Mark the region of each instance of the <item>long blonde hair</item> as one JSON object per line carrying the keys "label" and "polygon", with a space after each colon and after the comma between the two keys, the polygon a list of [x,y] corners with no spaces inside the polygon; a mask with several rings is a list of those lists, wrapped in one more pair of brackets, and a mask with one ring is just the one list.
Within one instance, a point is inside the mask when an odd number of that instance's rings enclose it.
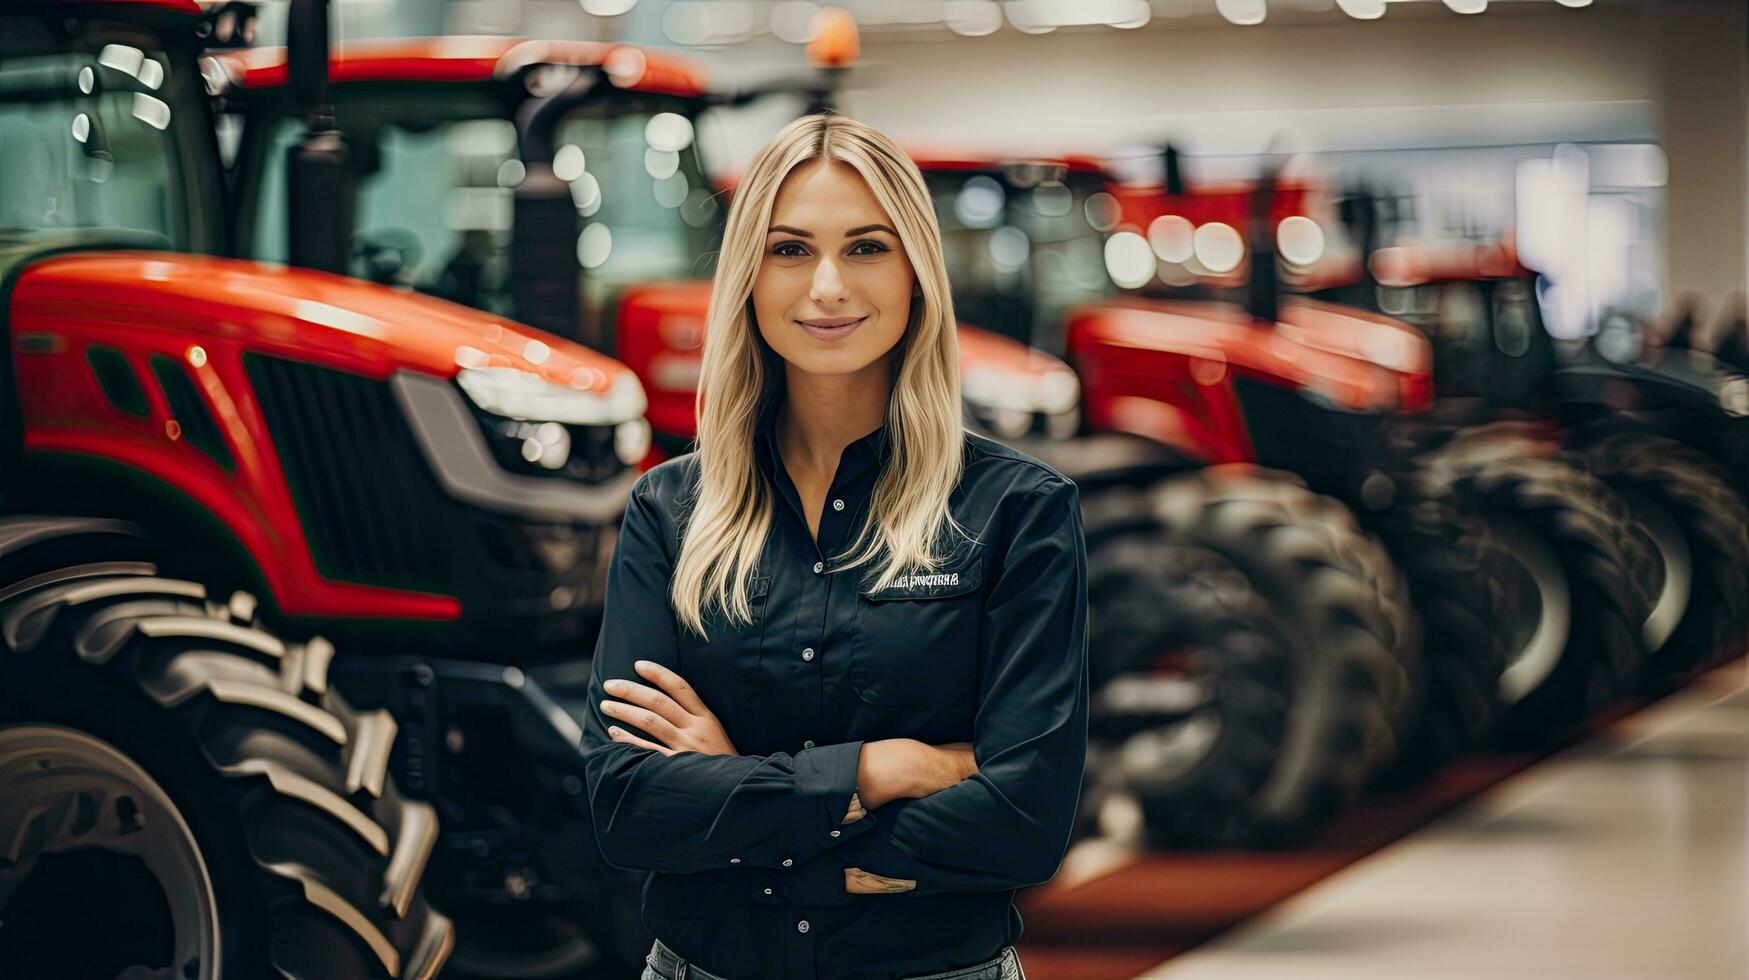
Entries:
{"label": "long blonde hair", "polygon": [[680,622],[703,637],[706,604],[724,611],[731,622],[752,621],[748,589],[773,519],[775,494],[754,459],[754,440],[761,409],[784,388],[783,360],[760,336],[750,300],[777,192],[784,179],[805,162],[823,159],[850,166],[862,176],[895,226],[920,287],[904,334],[889,356],[898,361],[885,419],[892,458],[877,480],[864,524],[841,556],[844,570],[874,563],[879,569],[872,587],[883,588],[901,575],[938,569],[948,533],[965,531],[950,516],[947,502],[964,468],[957,335],[939,229],[926,183],[915,163],[887,136],[850,118],[830,113],[796,119],[756,154],[743,175],[729,211],[711,293],[697,398],[699,479],[671,584],[670,601]]}

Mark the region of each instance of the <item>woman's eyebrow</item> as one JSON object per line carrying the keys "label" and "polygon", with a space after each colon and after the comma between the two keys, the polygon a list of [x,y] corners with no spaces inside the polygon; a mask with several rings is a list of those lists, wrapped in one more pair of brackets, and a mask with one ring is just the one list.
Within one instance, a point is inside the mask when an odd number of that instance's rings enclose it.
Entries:
{"label": "woman's eyebrow", "polygon": [[[844,237],[853,237],[873,231],[881,231],[889,234],[896,238],[899,237],[897,232],[887,224],[875,223],[860,226],[849,229],[844,233]],[[768,230],[768,234],[784,233],[806,238],[814,237],[811,232],[791,226],[779,224],[771,226]]]}

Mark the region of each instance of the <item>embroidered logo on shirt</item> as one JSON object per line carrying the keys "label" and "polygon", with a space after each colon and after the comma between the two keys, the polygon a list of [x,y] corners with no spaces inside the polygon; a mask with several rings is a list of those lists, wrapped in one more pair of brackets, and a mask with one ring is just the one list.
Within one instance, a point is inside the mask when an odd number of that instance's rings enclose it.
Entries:
{"label": "embroidered logo on shirt", "polygon": [[914,574],[905,578],[895,579],[893,587],[906,589],[936,586],[944,586],[959,585],[960,577],[958,572],[943,574]]}

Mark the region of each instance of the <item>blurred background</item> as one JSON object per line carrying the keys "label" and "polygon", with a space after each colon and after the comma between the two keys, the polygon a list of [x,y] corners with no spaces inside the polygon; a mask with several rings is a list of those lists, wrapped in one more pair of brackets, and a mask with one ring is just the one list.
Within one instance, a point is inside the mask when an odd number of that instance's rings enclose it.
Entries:
{"label": "blurred background", "polygon": [[[710,276],[728,202],[751,153],[796,116],[826,104],[893,135],[920,165],[937,209],[953,288],[966,426],[1050,462],[1080,487],[1089,558],[1090,752],[1068,853],[1051,881],[1017,883],[1031,978],[1749,977],[1749,704],[1741,661],[1749,635],[1749,5],[1737,0],[572,0],[70,0],[0,6],[0,291],[10,348],[0,367],[0,978],[159,976],[614,978],[635,976],[651,940],[638,919],[642,875],[611,865],[598,841],[579,748],[604,579],[631,486],[647,470],[690,449]],[[797,728],[790,752],[829,736]]]}
{"label": "blurred background", "polygon": [[[1552,329],[1567,337],[1586,333],[1611,307],[1658,315],[1689,294],[1715,315],[1744,287],[1743,13],[1731,2],[1484,0],[1085,0],[872,0],[839,5],[853,15],[862,37],[860,56],[838,90],[838,108],[922,149],[1006,156],[1097,155],[1121,181],[1159,183],[1161,147],[1171,141],[1188,156],[1184,177],[1194,184],[1253,179],[1264,153],[1290,156],[1285,174],[1337,189],[1360,179],[1383,184],[1404,203],[1398,233],[1418,239],[1488,241],[1516,232],[1521,252],[1547,277]],[[336,2],[338,38],[495,35],[633,42],[684,51],[707,70],[712,84],[733,89],[808,70],[806,46],[819,30],[819,5],[802,0],[407,2]],[[772,99],[769,104],[714,112],[700,125],[699,152],[711,171],[734,172],[797,108]],[[283,4],[263,3],[258,28],[261,43],[282,43]],[[510,151],[484,135],[447,144],[451,167],[465,154]],[[384,192],[419,197],[446,190],[435,172],[428,187],[405,183]]]}

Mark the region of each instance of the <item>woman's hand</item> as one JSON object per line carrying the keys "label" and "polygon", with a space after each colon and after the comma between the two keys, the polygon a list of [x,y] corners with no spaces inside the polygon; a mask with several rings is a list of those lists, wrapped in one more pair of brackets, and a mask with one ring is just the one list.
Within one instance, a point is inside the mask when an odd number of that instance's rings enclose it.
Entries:
{"label": "woman's hand", "polygon": [[922,798],[954,785],[978,771],[970,743],[957,743],[935,746],[913,739],[901,738],[866,742],[863,747],[857,772],[857,789],[863,806],[873,809],[899,798]]}
{"label": "woman's hand", "polygon": [[845,868],[845,891],[852,894],[882,894],[908,891],[915,889],[917,882],[911,879],[891,878],[871,873],[858,868]]}
{"label": "woman's hand", "polygon": [[[896,798],[928,796],[954,785],[978,771],[971,743],[961,743],[933,746],[913,739],[891,739],[865,743],[859,769],[857,794],[852,797],[852,817],[847,816],[846,822],[864,815],[861,806],[876,807]],[[883,876],[860,868],[848,867],[845,871],[845,891],[852,894],[886,894],[914,890],[916,880]],[[870,796],[865,780],[873,786],[872,802],[865,802],[860,798]]]}
{"label": "woman's hand", "polygon": [[663,744],[640,738],[616,726],[608,728],[613,740],[648,748],[669,756],[681,751],[691,751],[711,755],[739,755],[717,717],[704,705],[692,687],[672,670],[651,661],[641,660],[634,665],[639,675],[651,681],[656,687],[619,679],[605,681],[604,690],[628,703],[611,700],[600,702],[604,714],[643,730]]}

